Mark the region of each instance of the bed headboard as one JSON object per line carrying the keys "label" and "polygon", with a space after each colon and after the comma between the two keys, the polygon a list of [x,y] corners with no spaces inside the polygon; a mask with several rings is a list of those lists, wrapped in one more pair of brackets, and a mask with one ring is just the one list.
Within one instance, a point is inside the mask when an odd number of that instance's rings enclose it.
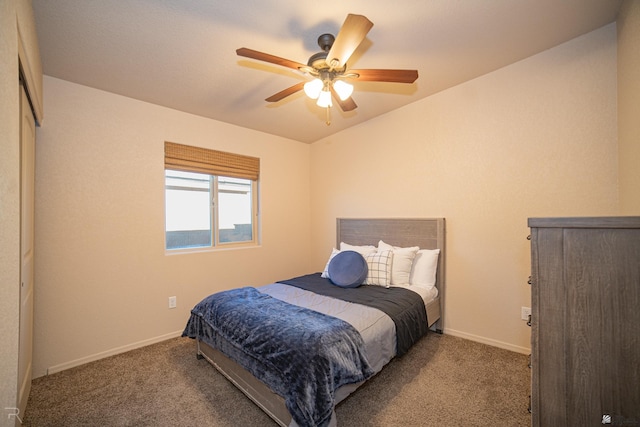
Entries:
{"label": "bed headboard", "polygon": [[[444,314],[445,280],[445,218],[337,218],[336,229],[337,235],[336,247],[339,248],[340,241],[354,245],[372,245],[377,246],[380,239],[393,246],[404,247],[418,246],[422,249],[440,249],[436,281],[440,303],[441,313]],[[442,329],[443,318],[438,321],[440,329]]]}

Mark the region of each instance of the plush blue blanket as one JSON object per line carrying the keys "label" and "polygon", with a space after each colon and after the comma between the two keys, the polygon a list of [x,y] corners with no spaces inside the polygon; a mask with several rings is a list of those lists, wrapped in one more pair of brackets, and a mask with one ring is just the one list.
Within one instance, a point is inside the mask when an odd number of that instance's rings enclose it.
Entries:
{"label": "plush blue blanket", "polygon": [[[329,424],[333,410],[335,390],[346,384],[361,382],[372,376],[373,372],[366,359],[362,337],[351,325],[339,319],[275,299],[252,288],[247,287],[213,294],[195,306],[183,334],[192,338],[200,338],[228,355],[285,399],[286,406],[295,421],[301,426],[325,426]],[[211,330],[229,343],[228,348],[217,346]]]}

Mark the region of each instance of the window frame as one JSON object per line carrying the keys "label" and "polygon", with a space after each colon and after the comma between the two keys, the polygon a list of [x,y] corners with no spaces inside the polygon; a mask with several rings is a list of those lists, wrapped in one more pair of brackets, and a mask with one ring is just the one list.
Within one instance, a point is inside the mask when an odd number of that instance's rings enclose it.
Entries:
{"label": "window frame", "polygon": [[[170,254],[256,247],[260,245],[260,201],[259,159],[257,158],[167,142],[165,142],[164,195],[165,202],[164,241],[165,253]],[[210,245],[180,247],[172,248],[167,247],[167,174],[168,170],[183,172],[193,172],[208,175],[210,198],[209,206],[210,220]],[[251,240],[220,242],[220,211],[219,194],[221,193],[219,185],[222,178],[245,179],[250,182],[251,203]],[[209,173],[210,170],[223,171],[232,173]],[[200,158],[205,158],[204,163],[195,164]],[[215,164],[216,159],[222,159],[220,165]],[[240,167],[234,170],[234,162]],[[186,153],[182,159],[182,153]],[[179,166],[175,167],[176,162]]]}
{"label": "window frame", "polygon": [[252,239],[236,242],[220,242],[220,228],[219,224],[220,216],[219,210],[220,206],[219,199],[219,180],[221,177],[226,178],[232,178],[220,175],[211,175],[212,193],[212,248],[219,248],[225,247],[229,248],[253,246],[258,246],[258,228],[257,226],[259,218],[258,200],[257,195],[258,181],[253,180],[249,180],[251,184],[251,218],[252,216],[251,227]]}

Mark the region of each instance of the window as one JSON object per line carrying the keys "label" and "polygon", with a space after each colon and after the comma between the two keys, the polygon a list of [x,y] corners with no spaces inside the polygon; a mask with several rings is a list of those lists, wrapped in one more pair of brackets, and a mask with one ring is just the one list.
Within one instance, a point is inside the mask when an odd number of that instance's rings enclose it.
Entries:
{"label": "window", "polygon": [[257,187],[259,172],[259,159],[255,158],[166,142],[165,147],[165,217],[166,250],[193,248],[255,245],[257,242]]}

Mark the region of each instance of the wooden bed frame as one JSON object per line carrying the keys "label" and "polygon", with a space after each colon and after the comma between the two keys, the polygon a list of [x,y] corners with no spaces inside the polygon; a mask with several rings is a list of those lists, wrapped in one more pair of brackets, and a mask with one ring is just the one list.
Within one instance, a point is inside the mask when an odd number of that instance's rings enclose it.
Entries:
{"label": "wooden bed frame", "polygon": [[[444,300],[445,292],[445,218],[421,219],[370,219],[338,218],[336,228],[337,233],[336,248],[342,241],[354,245],[378,245],[379,239],[394,246],[405,247],[418,246],[422,249],[440,249],[436,282],[439,296],[427,305],[427,316],[431,329],[439,333],[443,331]],[[273,391],[238,364],[219,351],[197,339],[197,357],[206,359],[211,364],[282,427],[291,425],[292,418],[285,406],[284,399]],[[344,399],[363,383],[341,387],[336,392],[336,404]]]}

